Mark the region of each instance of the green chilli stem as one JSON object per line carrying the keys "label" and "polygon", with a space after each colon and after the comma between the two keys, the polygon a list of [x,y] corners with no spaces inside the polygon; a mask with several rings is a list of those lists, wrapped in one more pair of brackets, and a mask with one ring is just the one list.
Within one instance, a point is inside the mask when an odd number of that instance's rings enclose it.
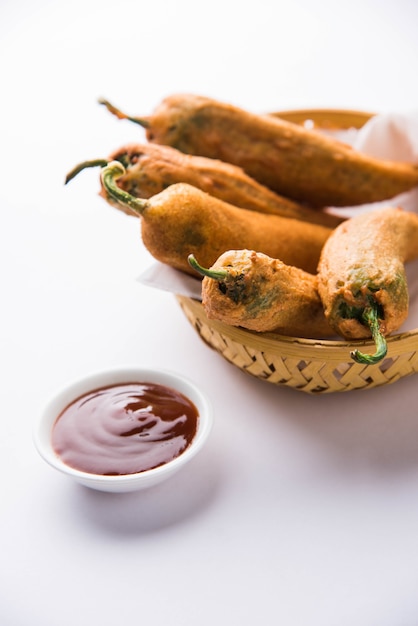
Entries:
{"label": "green chilli stem", "polygon": [[387,342],[380,329],[378,314],[378,309],[376,303],[371,303],[370,307],[365,308],[362,315],[362,319],[364,323],[370,330],[375,344],[376,350],[374,354],[372,355],[365,354],[358,350],[351,351],[351,356],[356,362],[364,364],[375,364],[382,360],[387,355]]}
{"label": "green chilli stem", "polygon": [[102,98],[97,101],[106,107],[111,114],[115,115],[119,119],[125,119],[137,124],[145,128],[150,128],[150,123],[147,118],[143,118],[133,117],[126,114],[124,112],[117,108],[108,101]]}
{"label": "green chilli stem", "polygon": [[193,254],[188,255],[188,261],[191,267],[196,270],[199,274],[217,280],[224,280],[228,275],[228,271],[220,269],[219,270],[215,270],[202,267],[197,261]]}
{"label": "green chilli stem", "polygon": [[118,161],[112,161],[103,168],[101,172],[101,178],[104,189],[113,200],[120,204],[129,208],[134,211],[137,215],[142,216],[143,213],[149,205],[149,202],[143,199],[135,197],[122,189],[116,184],[116,180],[122,176],[126,171],[123,165]]}
{"label": "green chilli stem", "polygon": [[65,179],[65,185],[69,182],[83,170],[87,168],[98,167],[105,167],[108,163],[108,161],[103,159],[97,159],[95,160],[91,160],[83,162],[74,167],[67,175]]}

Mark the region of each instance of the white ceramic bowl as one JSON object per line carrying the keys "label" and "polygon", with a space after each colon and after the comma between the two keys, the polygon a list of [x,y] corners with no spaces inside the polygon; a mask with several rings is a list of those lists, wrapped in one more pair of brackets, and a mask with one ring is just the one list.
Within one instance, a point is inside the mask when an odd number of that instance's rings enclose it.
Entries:
{"label": "white ceramic bowl", "polygon": [[[120,368],[97,372],[66,385],[48,401],[41,414],[34,431],[34,443],[41,457],[53,467],[84,485],[97,490],[111,492],[123,492],[139,490],[153,486],[169,478],[192,459],[205,443],[211,430],[213,419],[212,407],[206,396],[193,383],[182,376],[170,371],[130,367]],[[159,467],[133,474],[108,476],[93,474],[77,470],[65,464],[54,451],[51,441],[52,428],[60,412],[79,396],[103,386],[128,382],[126,381],[150,382],[170,387],[180,392],[193,402],[199,412],[198,428],[193,440],[183,453],[174,459]]]}

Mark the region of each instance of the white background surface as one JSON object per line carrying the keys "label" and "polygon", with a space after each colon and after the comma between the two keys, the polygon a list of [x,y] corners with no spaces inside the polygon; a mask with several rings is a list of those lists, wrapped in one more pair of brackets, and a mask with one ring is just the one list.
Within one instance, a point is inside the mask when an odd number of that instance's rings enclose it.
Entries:
{"label": "white background surface", "polygon": [[[114,210],[97,197],[98,173],[90,169],[64,188],[64,176],[78,161],[105,156],[125,142],[143,138],[140,128],[115,119],[96,103],[102,95],[133,114],[148,114],[164,95],[179,91],[201,93],[257,111],[325,106],[380,111],[417,108],[418,6],[414,0],[356,0],[348,2],[238,2],[91,1],[72,0],[71,4],[44,1],[0,0],[0,169],[1,365],[0,623],[5,626],[104,626],[140,624],[193,626],[275,624],[294,626],[417,626],[418,620],[418,423],[415,376],[382,389],[316,397],[272,386],[242,374],[203,344],[182,314],[173,296],[138,284],[136,278],[152,261],[141,243],[137,221]],[[93,370],[121,364],[160,366],[186,375],[206,391],[214,404],[216,423],[208,445],[189,467],[166,484],[146,492],[116,496],[88,491],[55,472],[38,457],[31,440],[33,425],[46,399],[61,385]]]}

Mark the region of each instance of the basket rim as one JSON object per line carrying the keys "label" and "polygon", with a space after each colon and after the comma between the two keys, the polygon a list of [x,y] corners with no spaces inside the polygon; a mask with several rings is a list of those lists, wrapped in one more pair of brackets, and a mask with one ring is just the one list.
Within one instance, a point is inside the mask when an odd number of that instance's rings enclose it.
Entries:
{"label": "basket rim", "polygon": [[[253,331],[230,325],[217,320],[208,319],[202,303],[190,297],[178,295],[176,297],[180,304],[192,310],[195,315],[204,320],[204,323],[226,336],[238,342],[263,352],[285,353],[288,355],[301,356],[301,350],[307,350],[306,355],[307,360],[311,360],[315,354],[314,358],[332,360],[342,360],[351,361],[350,352],[355,348],[359,348],[373,352],[375,348],[374,340],[359,340],[351,342],[337,339],[316,339],[287,336],[274,333],[266,333]],[[418,348],[418,328],[412,330],[394,334],[387,337],[388,351],[388,356],[398,356],[412,351]],[[373,367],[368,364],[363,367]]]}
{"label": "basket rim", "polygon": [[302,109],[275,111],[268,113],[275,117],[279,117],[288,121],[299,124],[303,124],[308,121],[311,121],[318,125],[326,128],[327,126],[339,130],[346,130],[350,128],[360,128],[369,120],[377,114],[374,112],[369,112],[351,109],[327,108],[304,108]]}

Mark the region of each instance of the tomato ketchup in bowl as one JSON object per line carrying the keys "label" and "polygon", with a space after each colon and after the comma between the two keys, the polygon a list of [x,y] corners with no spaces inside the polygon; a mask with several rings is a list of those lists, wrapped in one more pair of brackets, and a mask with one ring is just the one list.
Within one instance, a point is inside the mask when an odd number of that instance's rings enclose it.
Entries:
{"label": "tomato ketchup in bowl", "polygon": [[200,450],[210,433],[213,417],[210,403],[203,393],[189,380],[172,372],[139,368],[120,368],[96,373],[67,385],[46,404],[34,433],[34,441],[39,454],[52,466],[86,486],[104,491],[130,491],[152,486],[172,475],[190,460]]}

